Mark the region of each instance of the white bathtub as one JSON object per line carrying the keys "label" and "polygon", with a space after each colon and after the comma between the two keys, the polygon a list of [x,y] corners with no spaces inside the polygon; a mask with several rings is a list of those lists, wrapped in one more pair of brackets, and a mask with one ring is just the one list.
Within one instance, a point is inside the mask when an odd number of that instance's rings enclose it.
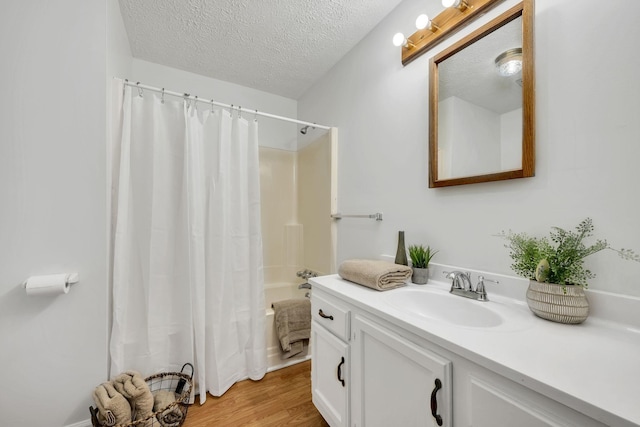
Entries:
{"label": "white bathtub", "polygon": [[295,298],[305,298],[305,294],[311,290],[307,289],[298,289],[298,283],[270,283],[265,285],[266,320],[265,324],[268,364],[268,372],[279,369],[310,359],[311,355],[310,347],[308,353],[304,355],[295,356],[289,359],[282,359],[279,341],[276,333],[274,321],[274,311],[271,307],[272,302]]}

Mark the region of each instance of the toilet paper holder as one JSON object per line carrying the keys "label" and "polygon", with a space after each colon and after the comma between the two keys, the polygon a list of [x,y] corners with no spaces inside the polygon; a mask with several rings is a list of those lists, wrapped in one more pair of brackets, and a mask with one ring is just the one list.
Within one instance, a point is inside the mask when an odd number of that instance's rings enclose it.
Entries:
{"label": "toilet paper holder", "polygon": [[[67,284],[72,285],[79,282],[79,276],[77,272],[73,272],[75,273],[70,273],[66,274],[66,282]],[[37,276],[32,276],[25,280],[22,284],[22,288],[26,288],[28,280],[32,278],[33,277],[39,277]]]}

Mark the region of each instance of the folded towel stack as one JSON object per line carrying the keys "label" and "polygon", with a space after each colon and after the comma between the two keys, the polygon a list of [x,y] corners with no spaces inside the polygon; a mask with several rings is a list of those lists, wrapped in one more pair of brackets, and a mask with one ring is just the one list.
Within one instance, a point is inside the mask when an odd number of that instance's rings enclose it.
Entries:
{"label": "folded towel stack", "polygon": [[156,417],[159,423],[164,427],[176,427],[180,426],[185,415],[177,403],[177,399],[180,397],[170,390],[159,390],[154,395],[154,404],[153,408],[154,412],[161,412],[156,415]]}
{"label": "folded towel stack", "polygon": [[338,270],[338,274],[344,279],[376,290],[381,291],[392,289],[405,285],[405,282],[411,278],[412,273],[412,269],[407,266],[390,263],[385,261],[361,259],[355,259],[342,262]]}
{"label": "folded towel stack", "polygon": [[309,299],[292,299],[275,302],[271,305],[274,309],[274,316],[277,333],[283,352],[283,360],[304,352],[306,346],[310,337],[311,331],[311,307]]}

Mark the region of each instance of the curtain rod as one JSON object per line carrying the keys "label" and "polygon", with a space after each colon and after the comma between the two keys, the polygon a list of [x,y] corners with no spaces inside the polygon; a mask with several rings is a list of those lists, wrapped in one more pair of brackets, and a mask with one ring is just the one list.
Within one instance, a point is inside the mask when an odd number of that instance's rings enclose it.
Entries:
{"label": "curtain rod", "polygon": [[259,110],[250,110],[240,106],[230,105],[197,97],[186,93],[182,93],[166,90],[165,89],[142,84],[139,82],[134,83],[125,78],[123,81],[125,85],[151,91],[179,97],[225,108],[227,108],[241,112],[275,119],[303,125],[315,128],[327,130],[331,129],[331,127],[308,122],[258,111]]}

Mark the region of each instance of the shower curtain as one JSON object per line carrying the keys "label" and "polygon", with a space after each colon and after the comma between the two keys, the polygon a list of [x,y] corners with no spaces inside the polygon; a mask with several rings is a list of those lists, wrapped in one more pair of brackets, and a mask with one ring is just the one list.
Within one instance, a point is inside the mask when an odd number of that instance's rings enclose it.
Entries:
{"label": "shower curtain", "polygon": [[162,371],[177,371],[186,362],[193,362],[201,403],[206,400],[206,391],[218,397],[238,380],[248,377],[255,380],[263,378],[267,367],[264,325],[265,321],[258,155],[258,124],[223,110],[201,109],[187,101],[165,100],[149,91],[141,92],[119,82],[122,98],[118,126],[122,137],[114,152],[113,305],[113,314],[110,347],[112,376],[126,370],[136,370],[146,375]]}

